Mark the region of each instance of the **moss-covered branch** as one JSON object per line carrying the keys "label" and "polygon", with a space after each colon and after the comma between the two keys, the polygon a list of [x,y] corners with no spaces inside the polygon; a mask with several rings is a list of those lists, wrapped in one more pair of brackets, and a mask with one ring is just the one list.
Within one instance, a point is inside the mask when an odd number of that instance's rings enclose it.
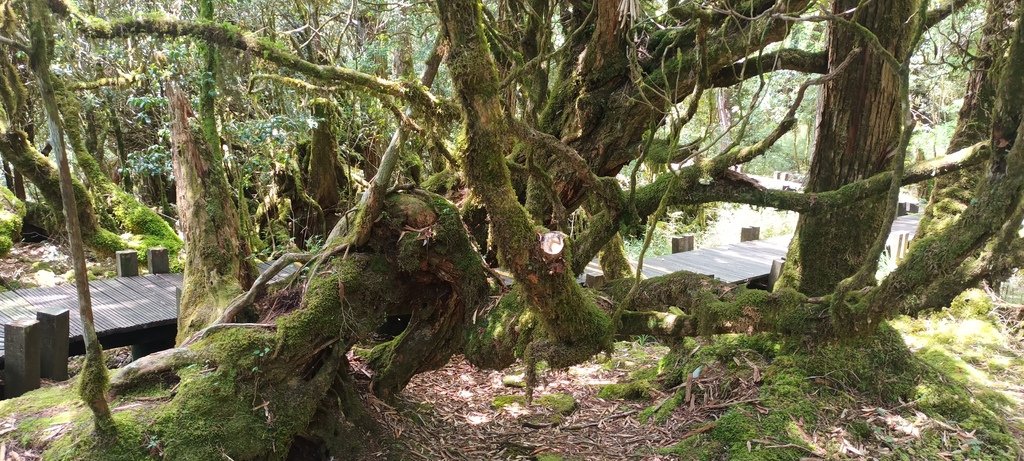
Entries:
{"label": "moss-covered branch", "polygon": [[[853,182],[835,190],[816,193],[767,189],[746,176],[727,171],[722,176],[712,179],[708,185],[697,185],[688,190],[680,190],[673,193],[671,201],[672,205],[684,205],[717,202],[740,203],[806,213],[815,213],[840,208],[883,193],[890,185],[893,173],[889,171],[882,172],[860,181]],[[982,142],[951,154],[907,167],[901,185],[910,185],[956,172],[982,163],[989,158],[990,152],[987,142]],[[671,177],[666,173],[647,186],[638,189],[636,203],[637,215],[645,216],[653,212]]]}
{"label": "moss-covered branch", "polygon": [[730,87],[748,79],[755,78],[766,73],[782,70],[789,70],[807,73],[828,74],[828,65],[827,52],[811,52],[799,49],[786,48],[753,56],[717,71],[711,78],[712,85],[716,87]]}
{"label": "moss-covered branch", "polygon": [[14,242],[20,241],[23,221],[26,213],[26,208],[24,203],[20,200],[8,189],[4,187],[0,187],[0,257],[7,255],[12,247]]}
{"label": "moss-covered branch", "polygon": [[[0,135],[0,156],[13,165],[37,188],[45,201],[50,208],[63,215],[58,171],[51,160],[41,154],[28,142],[26,133],[19,131],[9,131]],[[91,195],[81,182],[73,178],[73,187],[76,196],[78,221],[86,245],[101,254],[110,255],[126,246],[118,235],[102,227],[96,214]]]}

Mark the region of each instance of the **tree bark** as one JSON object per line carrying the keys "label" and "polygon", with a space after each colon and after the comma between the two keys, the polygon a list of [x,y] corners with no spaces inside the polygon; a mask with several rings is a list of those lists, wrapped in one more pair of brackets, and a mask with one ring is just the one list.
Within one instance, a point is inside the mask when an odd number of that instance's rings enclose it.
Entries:
{"label": "tree bark", "polygon": [[240,239],[238,216],[232,197],[232,191],[224,171],[222,155],[219,151],[212,151],[202,136],[197,136],[191,124],[195,119],[188,100],[184,93],[170,82],[165,85],[165,93],[168,99],[171,122],[173,166],[177,190],[177,201],[181,225],[186,242],[183,290],[180,303],[177,339],[179,343],[220,317],[230,300],[251,284],[252,280]]}
{"label": "tree bark", "polygon": [[[844,185],[867,178],[886,169],[896,151],[903,122],[899,71],[885,60],[883,53],[888,52],[901,62],[910,57],[920,0],[900,0],[883,3],[864,3],[857,0],[836,0],[831,8],[835,15],[856,8],[852,19],[876,36],[884,52],[870,45],[853,26],[832,21],[829,31],[829,63],[832,68],[858,46],[863,48],[852,68],[824,86],[819,97],[817,137],[805,191],[815,193],[838,189]],[[824,295],[832,291],[840,281],[853,274],[864,264],[865,258],[885,220],[885,197],[879,196],[850,207],[812,215],[801,215],[787,258],[786,270],[779,282],[812,296]]]}

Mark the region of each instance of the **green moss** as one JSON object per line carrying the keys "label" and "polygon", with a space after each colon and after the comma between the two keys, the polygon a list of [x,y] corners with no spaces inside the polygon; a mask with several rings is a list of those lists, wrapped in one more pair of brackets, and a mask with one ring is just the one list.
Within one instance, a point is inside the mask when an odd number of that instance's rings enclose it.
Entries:
{"label": "green moss", "polygon": [[514,363],[517,357],[521,357],[531,332],[535,326],[534,317],[526,308],[521,291],[517,286],[500,298],[497,304],[486,316],[482,318],[469,330],[465,352],[467,359],[476,366],[493,369],[503,369]]}
{"label": "green moss", "polygon": [[44,453],[43,458],[48,460],[63,461],[136,461],[161,459],[156,456],[159,452],[159,439],[148,433],[147,426],[152,422],[141,413],[131,412],[120,412],[113,415],[117,437],[107,440],[93,436],[89,428],[92,424],[85,411],[78,413],[76,420],[70,424],[78,427],[67,432],[73,435],[58,438]]}
{"label": "green moss", "polygon": [[901,402],[911,399],[922,370],[897,331],[887,324],[882,324],[873,335],[852,338],[836,342],[814,345],[811,349],[794,357],[808,373],[818,376],[826,376],[833,380],[889,403]]}
{"label": "green moss", "polygon": [[713,459],[719,456],[722,450],[720,443],[704,434],[700,434],[689,438],[671,446],[659,449],[657,453],[673,456],[678,460],[687,461],[703,461]]}
{"label": "green moss", "polygon": [[426,178],[421,185],[422,189],[441,195],[445,195],[461,188],[463,184],[463,180],[457,169],[446,169],[433,174]]}
{"label": "green moss", "polygon": [[561,461],[566,460],[560,454],[550,453],[542,453],[537,455],[536,456],[536,461]]}
{"label": "green moss", "polygon": [[491,401],[491,407],[499,410],[512,405],[526,406],[526,397],[522,395],[498,395]]}
{"label": "green moss", "polygon": [[4,187],[0,187],[0,257],[6,255],[13,246],[13,243],[20,240],[23,221],[26,214],[26,207],[24,203],[16,197],[11,191]]}
{"label": "green moss", "polygon": [[518,374],[514,375],[507,375],[503,376],[502,380],[502,384],[507,387],[524,388],[526,387],[525,378],[524,374]]}
{"label": "green moss", "polygon": [[603,386],[599,391],[597,397],[607,400],[649,400],[652,396],[653,386],[650,381],[641,380],[624,383],[616,383]]}
{"label": "green moss", "polygon": [[949,308],[945,311],[961,319],[983,318],[991,313],[993,306],[991,298],[983,291],[979,289],[969,289],[960,294],[954,299]]}
{"label": "green moss", "polygon": [[566,416],[572,414],[578,407],[578,402],[572,395],[563,393],[556,393],[543,395],[536,399],[535,403],[548,408],[557,413]]}

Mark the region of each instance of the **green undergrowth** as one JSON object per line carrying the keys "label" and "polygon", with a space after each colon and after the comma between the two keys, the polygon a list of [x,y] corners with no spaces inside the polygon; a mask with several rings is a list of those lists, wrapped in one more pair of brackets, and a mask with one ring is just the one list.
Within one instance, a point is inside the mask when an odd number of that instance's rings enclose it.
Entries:
{"label": "green undergrowth", "polygon": [[663,389],[680,389],[646,409],[640,417],[652,424],[664,423],[684,406],[683,394],[687,377],[706,380],[703,386],[692,389],[701,403],[704,389],[714,389],[715,396],[740,402],[725,406],[715,421],[692,424],[690,435],[660,452],[682,459],[793,460],[809,457],[855,456],[843,448],[844,442],[865,451],[869,456],[890,459],[972,459],[1011,460],[1021,457],[1022,409],[1020,382],[1024,382],[1024,360],[1015,341],[991,318],[982,293],[968,292],[956,301],[952,309],[918,319],[901,318],[881,327],[876,335],[832,344],[789,344],[771,336],[723,336],[708,340],[686,340],[661,361],[657,381]]}

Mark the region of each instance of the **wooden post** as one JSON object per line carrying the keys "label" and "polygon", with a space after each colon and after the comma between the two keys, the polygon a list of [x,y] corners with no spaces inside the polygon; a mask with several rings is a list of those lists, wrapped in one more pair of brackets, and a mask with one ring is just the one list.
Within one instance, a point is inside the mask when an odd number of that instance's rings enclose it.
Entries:
{"label": "wooden post", "polygon": [[598,275],[586,274],[585,283],[589,288],[598,289],[604,286],[606,282],[604,275]]}
{"label": "wooden post", "polygon": [[772,265],[770,270],[768,282],[768,290],[773,291],[774,287],[778,280],[781,276],[784,264],[784,260],[780,259],[776,259],[772,261]]}
{"label": "wooden post", "polygon": [[41,377],[56,381],[63,381],[68,379],[68,366],[70,325],[68,309],[49,307],[39,310],[36,314],[36,318],[39,323],[41,341],[40,352],[40,371]]}
{"label": "wooden post", "polygon": [[685,234],[679,237],[673,237],[671,241],[672,249],[672,254],[690,251],[694,251],[694,241],[695,237],[694,234]]}
{"label": "wooden post", "polygon": [[741,230],[741,242],[751,241],[755,240],[759,240],[759,227],[755,226],[751,226],[749,227],[743,227]]}
{"label": "wooden post", "polygon": [[132,250],[116,251],[116,261],[118,277],[130,277],[138,275],[138,256],[136,251]]}
{"label": "wooden post", "polygon": [[897,216],[904,216],[908,214],[908,204],[905,202],[899,202],[898,205],[897,212]]}
{"label": "wooden post", "polygon": [[163,274],[171,272],[170,271],[168,251],[164,248],[150,248],[147,252],[147,267],[150,274]]}
{"label": "wooden post", "polygon": [[895,251],[895,261],[899,262],[904,258],[905,254],[904,253],[906,233],[901,233],[897,235],[897,241]]}
{"label": "wooden post", "polygon": [[911,244],[911,242],[913,238],[913,234],[909,233],[904,233],[905,237],[904,242],[903,253],[904,259],[909,253],[909,248]]}
{"label": "wooden post", "polygon": [[4,371],[5,379],[5,398],[11,398],[20,396],[40,387],[40,328],[37,320],[25,318],[4,325],[4,341],[5,363]]}
{"label": "wooden post", "polygon": [[919,208],[920,208],[918,203],[908,203],[907,205],[907,209],[908,213],[912,213],[914,214],[919,213]]}
{"label": "wooden post", "polygon": [[779,171],[774,171],[773,173],[774,179],[778,180],[781,179],[782,175],[783,174]]}

